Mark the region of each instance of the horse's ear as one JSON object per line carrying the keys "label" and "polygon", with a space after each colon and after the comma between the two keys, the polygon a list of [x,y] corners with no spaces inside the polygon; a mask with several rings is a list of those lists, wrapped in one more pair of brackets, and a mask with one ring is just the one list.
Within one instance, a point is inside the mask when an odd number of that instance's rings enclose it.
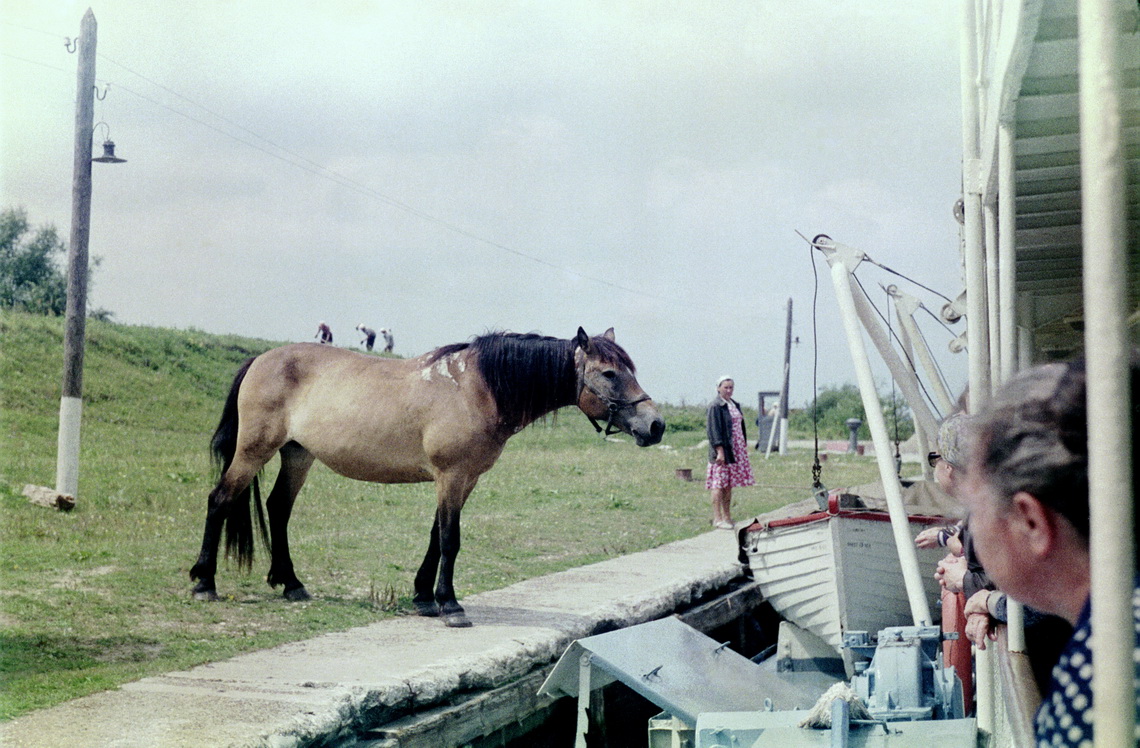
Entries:
{"label": "horse's ear", "polygon": [[576,341],[578,347],[585,351],[589,351],[590,341],[589,337],[583,328],[579,327],[577,332]]}
{"label": "horse's ear", "polygon": [[615,341],[615,337],[614,328],[610,327],[603,333],[602,337],[612,342]]}

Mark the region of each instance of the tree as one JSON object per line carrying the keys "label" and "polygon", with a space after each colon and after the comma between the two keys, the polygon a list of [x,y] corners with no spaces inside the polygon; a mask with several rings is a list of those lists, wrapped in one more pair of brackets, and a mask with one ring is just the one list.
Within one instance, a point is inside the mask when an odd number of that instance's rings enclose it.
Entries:
{"label": "tree", "polygon": [[19,309],[34,313],[59,316],[66,312],[66,277],[57,264],[56,257],[66,256],[66,245],[59,239],[56,227],[49,225],[41,227],[29,238],[30,225],[24,208],[7,208],[0,212],[0,307]]}
{"label": "tree", "polygon": [[[857,418],[864,422],[858,433],[860,438],[867,439],[870,435],[865,412],[858,387],[853,384],[845,384],[838,387],[823,387],[816,398],[815,419],[821,439],[847,439],[850,433],[845,421],[850,418]],[[895,439],[897,425],[897,438],[902,442],[913,434],[914,429],[909,410],[902,397],[893,392],[889,396],[880,398],[889,438]],[[803,409],[789,414],[789,429],[799,434],[814,434],[812,402],[808,402]]]}

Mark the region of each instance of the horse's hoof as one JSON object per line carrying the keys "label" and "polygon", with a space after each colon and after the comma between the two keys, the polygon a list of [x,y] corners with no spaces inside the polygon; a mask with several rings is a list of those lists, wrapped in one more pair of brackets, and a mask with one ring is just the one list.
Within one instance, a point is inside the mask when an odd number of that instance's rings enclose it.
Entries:
{"label": "horse's hoof", "polygon": [[458,628],[464,628],[471,627],[472,623],[467,617],[464,612],[445,614],[443,617],[444,622],[447,627]]}
{"label": "horse's hoof", "polygon": [[215,602],[220,599],[215,590],[195,590],[193,593],[193,599],[198,601]]}
{"label": "horse's hoof", "polygon": [[425,617],[438,617],[440,614],[440,606],[435,602],[423,602],[415,601],[414,604],[417,615]]}
{"label": "horse's hoof", "polygon": [[311,595],[307,591],[303,586],[283,591],[283,596],[286,600],[295,602],[302,601],[308,601],[312,599]]}

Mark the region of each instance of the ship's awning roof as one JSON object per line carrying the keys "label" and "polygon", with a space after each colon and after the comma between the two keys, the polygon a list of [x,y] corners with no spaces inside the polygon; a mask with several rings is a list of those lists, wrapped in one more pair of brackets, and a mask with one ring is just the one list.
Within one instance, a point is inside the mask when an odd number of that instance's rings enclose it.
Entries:
{"label": "ship's awning roof", "polygon": [[[1080,119],[1078,93],[1077,0],[1026,0],[1013,3],[989,3],[979,21],[983,29],[979,49],[982,129],[980,133],[981,165],[987,198],[997,195],[999,125],[1012,121],[1016,206],[1016,284],[1019,301],[1019,322],[1035,329],[1035,359],[1069,357],[1079,352],[1083,302],[1081,286],[1082,256],[1081,211]],[[1119,21],[1122,38],[1123,124],[1127,178],[1126,200],[1131,244],[1127,266],[1120,269],[1130,277],[1134,301],[1140,282],[1140,104],[1140,7],[1135,0],[1119,0]]]}

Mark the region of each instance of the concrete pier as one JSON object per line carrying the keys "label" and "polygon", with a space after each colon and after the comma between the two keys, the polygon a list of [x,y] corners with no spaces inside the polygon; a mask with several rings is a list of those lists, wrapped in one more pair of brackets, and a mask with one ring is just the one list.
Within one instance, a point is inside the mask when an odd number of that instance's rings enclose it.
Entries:
{"label": "concrete pier", "polygon": [[[8,748],[91,747],[121,748],[253,746],[271,747],[381,745],[386,746],[437,745],[411,728],[401,732],[413,715],[452,706],[459,694],[508,692],[506,709],[524,706],[517,701],[537,691],[545,672],[574,639],[662,617],[729,583],[741,574],[734,533],[715,531],[647,551],[537,578],[461,600],[474,627],[449,630],[437,619],[403,617],[142,680],[23,716],[0,726],[0,744]],[[492,728],[478,719],[456,720],[474,735],[450,737],[447,742],[474,740]]]}

